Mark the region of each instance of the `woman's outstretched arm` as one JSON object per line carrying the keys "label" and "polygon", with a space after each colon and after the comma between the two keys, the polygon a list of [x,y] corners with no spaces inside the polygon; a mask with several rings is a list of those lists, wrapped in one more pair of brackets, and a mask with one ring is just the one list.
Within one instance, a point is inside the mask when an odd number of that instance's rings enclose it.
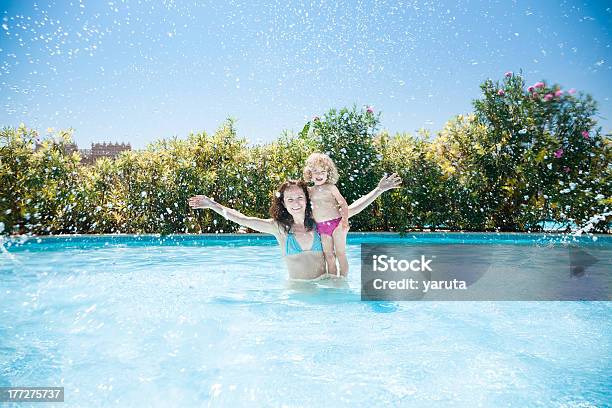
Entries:
{"label": "woman's outstretched arm", "polygon": [[197,195],[188,199],[189,206],[195,209],[204,209],[209,208],[222,216],[226,219],[234,222],[238,224],[263,233],[267,233],[275,235],[278,233],[278,228],[273,219],[262,219],[260,218],[247,216],[233,209],[224,206],[216,202],[210,198],[204,195]]}
{"label": "woman's outstretched arm", "polygon": [[400,177],[395,173],[388,176],[386,174],[379,182],[377,187],[373,190],[367,194],[361,197],[354,202],[349,206],[349,218],[359,213],[368,206],[378,197],[383,193],[388,190],[400,187],[402,181]]}

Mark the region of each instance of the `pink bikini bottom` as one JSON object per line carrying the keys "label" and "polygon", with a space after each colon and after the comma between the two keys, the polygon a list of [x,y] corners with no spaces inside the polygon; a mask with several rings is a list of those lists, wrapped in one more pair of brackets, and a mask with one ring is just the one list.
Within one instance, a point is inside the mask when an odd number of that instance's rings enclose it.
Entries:
{"label": "pink bikini bottom", "polygon": [[322,235],[327,235],[331,236],[335,229],[340,225],[342,218],[336,218],[338,219],[334,219],[316,223],[318,233]]}

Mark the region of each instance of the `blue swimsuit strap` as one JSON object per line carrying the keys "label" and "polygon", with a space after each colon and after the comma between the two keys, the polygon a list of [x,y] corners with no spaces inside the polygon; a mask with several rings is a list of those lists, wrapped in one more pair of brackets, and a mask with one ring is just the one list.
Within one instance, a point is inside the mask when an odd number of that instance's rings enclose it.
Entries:
{"label": "blue swimsuit strap", "polygon": [[[286,255],[290,255],[298,253],[305,252],[300,246],[295,237],[294,233],[288,232],[286,244],[286,252],[285,250]],[[322,248],[321,239],[319,233],[314,228],[314,235],[312,245],[310,251],[317,251],[322,252]]]}
{"label": "blue swimsuit strap", "polygon": [[315,227],[314,229],[314,235],[313,242],[311,247],[311,251],[316,251],[321,252],[323,251],[320,234],[318,232]]}

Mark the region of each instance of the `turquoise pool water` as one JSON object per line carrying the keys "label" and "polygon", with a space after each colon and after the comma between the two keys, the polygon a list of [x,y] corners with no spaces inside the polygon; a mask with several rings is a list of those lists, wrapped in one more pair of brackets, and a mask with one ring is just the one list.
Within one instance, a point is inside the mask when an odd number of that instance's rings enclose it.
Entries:
{"label": "turquoise pool water", "polygon": [[[347,288],[308,284],[296,288],[288,285],[279,249],[272,237],[250,235],[157,237],[153,236],[53,237],[8,244],[0,255],[0,386],[65,386],[65,406],[334,406],[357,405],[361,406],[570,407],[608,406],[612,400],[612,323],[610,302],[360,302],[359,243],[464,243],[526,245],[558,243],[568,238],[526,234],[411,234],[404,238],[391,234],[351,234],[348,249],[351,272]],[[580,245],[612,248],[612,238],[599,236],[597,240],[581,236]]]}

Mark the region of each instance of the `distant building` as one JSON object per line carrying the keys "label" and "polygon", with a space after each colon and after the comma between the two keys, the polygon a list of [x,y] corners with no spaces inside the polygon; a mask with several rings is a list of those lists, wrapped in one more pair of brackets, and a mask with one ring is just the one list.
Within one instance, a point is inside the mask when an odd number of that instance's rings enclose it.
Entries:
{"label": "distant building", "polygon": [[76,144],[75,143],[71,143],[69,144],[65,144],[64,147],[64,152],[65,154],[70,155],[73,153],[78,151],[78,148]]}
{"label": "distant building", "polygon": [[81,153],[82,158],[82,162],[86,164],[91,164],[95,163],[97,159],[102,157],[115,158],[122,152],[131,150],[131,146],[130,143],[108,143],[105,142],[101,143],[91,143],[91,149],[82,149],[78,151]]}
{"label": "distant building", "polygon": [[[131,150],[131,146],[130,143],[108,143],[105,142],[101,143],[91,143],[91,149],[78,149],[78,146],[74,143],[63,144],[63,148],[64,154],[69,155],[75,152],[79,152],[81,156],[81,163],[86,164],[94,164],[98,158],[105,157],[113,159],[117,157],[122,152]],[[34,149],[37,150],[43,145],[37,142]]]}

